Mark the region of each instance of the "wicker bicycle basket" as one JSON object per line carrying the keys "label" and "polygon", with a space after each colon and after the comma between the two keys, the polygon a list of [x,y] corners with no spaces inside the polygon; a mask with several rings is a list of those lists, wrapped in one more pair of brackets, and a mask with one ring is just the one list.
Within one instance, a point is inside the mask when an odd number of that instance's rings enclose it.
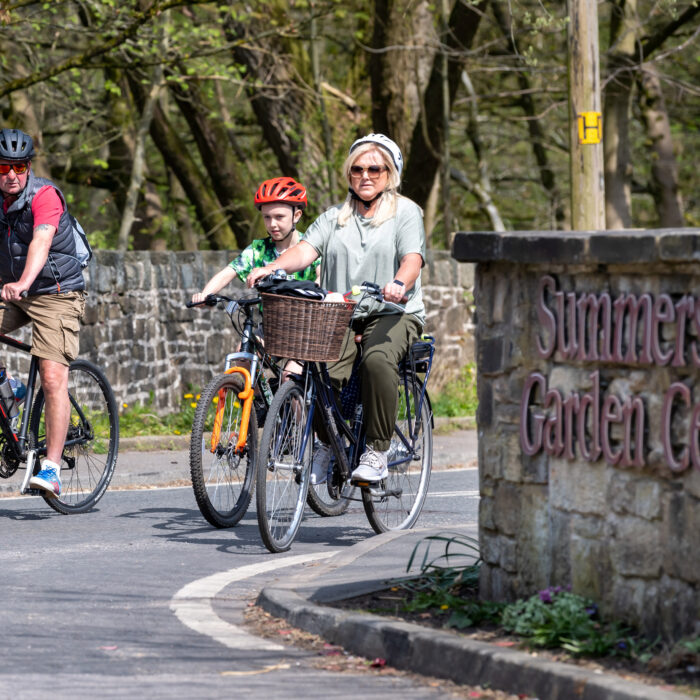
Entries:
{"label": "wicker bicycle basket", "polygon": [[266,351],[271,355],[298,360],[326,362],[336,361],[340,358],[343,339],[355,306],[355,302],[331,302],[263,293],[263,327]]}

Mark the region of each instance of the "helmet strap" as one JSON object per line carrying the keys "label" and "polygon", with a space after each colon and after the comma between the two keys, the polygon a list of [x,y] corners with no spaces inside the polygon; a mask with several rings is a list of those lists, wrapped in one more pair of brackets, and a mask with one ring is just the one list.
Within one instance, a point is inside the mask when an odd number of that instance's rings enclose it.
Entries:
{"label": "helmet strap", "polygon": [[375,201],[379,199],[384,193],[384,191],[380,192],[376,196],[369,200],[362,199],[352,188],[348,188],[348,191],[352,199],[360,202],[364,205],[365,209],[369,209]]}

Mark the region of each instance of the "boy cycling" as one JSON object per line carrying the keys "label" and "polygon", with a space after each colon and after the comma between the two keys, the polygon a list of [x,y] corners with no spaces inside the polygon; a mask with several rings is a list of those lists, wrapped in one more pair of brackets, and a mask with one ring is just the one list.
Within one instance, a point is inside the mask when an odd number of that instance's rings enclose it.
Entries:
{"label": "boy cycling", "polygon": [[[195,293],[192,297],[192,302],[201,303],[208,294],[216,294],[238,276],[241,281],[245,282],[248,275],[255,268],[264,266],[274,261],[285,251],[304,238],[295,228],[307,203],[306,190],[301,184],[289,177],[279,177],[264,181],[259,187],[254,196],[254,203],[261,212],[269,237],[265,239],[256,239],[248,246],[226,267],[211,278],[200,292]],[[296,279],[318,281],[320,274],[320,258],[309,266],[291,276]]]}

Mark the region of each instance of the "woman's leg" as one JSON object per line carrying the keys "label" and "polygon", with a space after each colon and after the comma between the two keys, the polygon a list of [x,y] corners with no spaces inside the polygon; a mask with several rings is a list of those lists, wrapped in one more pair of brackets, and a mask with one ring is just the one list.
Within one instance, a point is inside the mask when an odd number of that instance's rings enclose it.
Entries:
{"label": "woman's leg", "polygon": [[417,320],[410,316],[394,314],[372,318],[368,323],[363,334],[363,357],[361,365],[363,414],[366,428],[367,444],[375,450],[381,452],[388,451],[396,419],[398,396],[398,365],[412,344],[420,337],[421,327]]}

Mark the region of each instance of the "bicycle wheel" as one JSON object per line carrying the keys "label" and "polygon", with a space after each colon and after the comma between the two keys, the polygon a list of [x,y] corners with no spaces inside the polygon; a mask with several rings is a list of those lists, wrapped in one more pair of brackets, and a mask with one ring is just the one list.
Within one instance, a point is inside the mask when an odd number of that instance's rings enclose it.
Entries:
{"label": "bicycle wheel", "polygon": [[[361,489],[363,503],[367,517],[373,529],[378,533],[393,530],[409,529],[414,525],[420,514],[427,494],[432,462],[432,434],[431,417],[427,392],[423,400],[420,416],[415,413],[421,387],[417,380],[409,380],[407,392],[401,380],[399,387],[399,407],[397,419],[388,454],[388,478],[375,487]],[[418,432],[415,443],[415,455],[411,458],[409,420],[415,429],[417,423]]]}
{"label": "bicycle wheel", "polygon": [[257,477],[257,492],[256,499],[258,523],[262,539],[269,551],[276,553],[289,550],[302,521],[309,483],[312,449],[312,437],[307,441],[306,450],[301,454],[303,436],[306,426],[308,413],[302,389],[295,381],[286,381],[278,390],[269,409],[261,441]]}
{"label": "bicycle wheel", "polygon": [[307,496],[307,503],[314,512],[323,517],[329,517],[341,515],[347,511],[354,489],[351,485],[341,484],[339,471],[335,465],[336,459],[332,456],[327,479],[324,483],[318,485],[310,484]]}
{"label": "bicycle wheel", "polygon": [[236,453],[243,407],[243,402],[238,395],[244,388],[244,379],[238,373],[220,375],[211,380],[200,396],[194,416],[190,447],[190,473],[195,497],[201,513],[208,522],[219,529],[235,526],[246,513],[252,497],[254,486],[255,461],[257,450],[257,423],[255,411],[251,411],[247,433],[246,445],[241,453]]}
{"label": "bicycle wheel", "polygon": [[[119,437],[119,419],[115,397],[110,385],[101,369],[87,360],[79,359],[70,364],[68,385],[71,407],[70,421],[61,461],[61,495],[57,497],[42,494],[46,502],[55,510],[64,514],[82,513],[94,507],[104,494],[111,480],[117,460]],[[39,455],[46,455],[46,447],[44,411],[45,403],[43,389],[39,389],[32,410],[30,421],[30,448],[37,450]],[[37,460],[35,472],[40,468]]]}

